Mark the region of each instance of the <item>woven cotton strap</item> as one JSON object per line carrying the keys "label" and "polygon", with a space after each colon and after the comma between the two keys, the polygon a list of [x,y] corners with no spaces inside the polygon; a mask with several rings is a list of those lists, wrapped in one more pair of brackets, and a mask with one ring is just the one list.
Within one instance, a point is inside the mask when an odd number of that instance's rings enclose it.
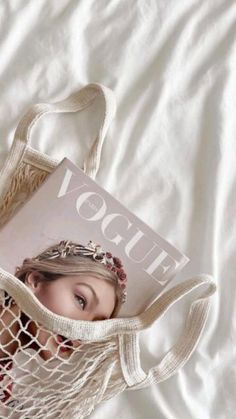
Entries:
{"label": "woven cotton strap", "polygon": [[98,341],[117,334],[125,334],[143,330],[149,327],[154,321],[163,316],[166,311],[176,302],[192,291],[203,286],[208,286],[207,290],[202,297],[193,303],[190,312],[190,319],[194,322],[197,316],[203,312],[206,317],[208,309],[209,297],[215,292],[216,287],[211,276],[202,274],[182,282],[164,293],[145,311],[139,315],[128,318],[117,318],[93,322],[82,320],[74,320],[60,316],[51,312],[44,306],[40,302],[24,283],[18,280],[16,277],[0,268],[0,284],[12,297],[16,299],[21,309],[25,310],[27,314],[39,322],[44,324],[51,330],[74,339],[79,339],[87,341]]}
{"label": "woven cotton strap", "polygon": [[134,334],[131,338],[128,334],[120,336],[120,348],[123,374],[130,389],[140,389],[148,386],[154,383],[158,383],[167,379],[174,374],[187,362],[197,345],[203,331],[208,315],[210,304],[210,297],[216,292],[216,286],[211,275],[202,274],[187,280],[175,286],[163,294],[149,309],[139,316],[139,329],[144,329],[154,322],[157,318],[161,318],[170,307],[186,295],[200,287],[208,288],[196,300],[192,302],[185,325],[184,331],[177,341],[156,366],[150,369],[148,375],[143,371],[140,364],[140,353],[138,334]]}
{"label": "woven cotton strap", "polygon": [[[9,180],[13,174],[17,166],[23,158],[27,148],[30,149],[31,132],[33,127],[37,120],[41,118],[44,114],[51,113],[60,113],[77,112],[89,106],[99,94],[103,98],[104,106],[104,113],[101,125],[98,134],[93,143],[87,156],[84,161],[84,170],[91,178],[95,178],[100,164],[100,160],[103,142],[110,124],[116,112],[116,102],[113,92],[108,88],[98,83],[91,83],[71,95],[64,100],[53,103],[42,103],[34,105],[29,109],[20,121],[16,129],[14,139],[11,150],[0,173],[0,197],[7,188]],[[35,150],[36,155],[42,155],[42,161],[55,161],[47,156]]]}

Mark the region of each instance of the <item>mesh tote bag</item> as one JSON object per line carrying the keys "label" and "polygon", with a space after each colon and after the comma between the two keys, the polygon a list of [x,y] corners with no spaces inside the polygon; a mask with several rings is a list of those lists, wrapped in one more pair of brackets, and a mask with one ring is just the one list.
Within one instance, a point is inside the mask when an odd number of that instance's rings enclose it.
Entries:
{"label": "mesh tote bag", "polygon": [[[209,310],[211,297],[216,290],[213,278],[209,275],[201,274],[184,281],[165,292],[147,309],[139,315],[128,318],[116,318],[94,322],[68,319],[53,313],[45,307],[39,301],[23,282],[0,267],[0,293],[1,301],[0,332],[1,350],[4,355],[0,356],[0,417],[17,418],[84,418],[90,415],[97,404],[127,390],[138,390],[167,379],[174,374],[186,363],[196,346],[204,328]],[[31,131],[36,121],[46,113],[77,112],[89,106],[99,94],[103,98],[104,108],[104,117],[98,134],[84,162],[83,171],[94,179],[99,168],[102,145],[110,123],[115,114],[116,106],[112,91],[101,84],[93,83],[74,93],[64,100],[53,104],[44,103],[33,106],[23,117],[18,125],[9,155],[0,173],[0,222],[2,226],[13,216],[15,212],[45,180],[48,175],[60,162],[30,147]],[[147,371],[143,370],[140,358],[140,333],[164,315],[173,304],[196,289],[202,289],[200,297],[192,301],[183,332],[178,340],[162,358],[159,363]],[[59,352],[53,357],[46,361],[42,359],[36,346],[20,346],[19,333],[25,329],[24,317],[33,320],[39,330],[46,330],[53,337],[60,335],[65,336],[64,347],[80,340],[80,345],[73,345],[73,350],[64,352],[63,357]],[[19,327],[16,336],[12,331],[16,321]],[[34,344],[37,340],[37,336],[29,336]],[[7,335],[7,343],[4,347],[4,339]],[[13,352],[14,344],[17,349]]]}

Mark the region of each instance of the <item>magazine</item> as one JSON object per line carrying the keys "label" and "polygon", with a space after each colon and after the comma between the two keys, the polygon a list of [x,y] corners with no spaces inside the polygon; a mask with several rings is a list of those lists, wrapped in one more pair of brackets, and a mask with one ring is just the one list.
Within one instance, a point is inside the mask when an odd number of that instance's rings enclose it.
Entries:
{"label": "magazine", "polygon": [[6,223],[0,231],[0,267],[14,275],[17,266],[21,265],[25,258],[34,257],[48,247],[58,243],[63,240],[69,240],[84,245],[88,244],[90,240],[95,243],[101,245],[102,249],[121,259],[128,279],[127,288],[127,299],[120,311],[118,317],[128,317],[136,315],[143,311],[161,294],[163,290],[180,270],[189,262],[189,258],[154,231],[113,197],[67,158],[64,158],[27,202],[17,210],[13,217]]}

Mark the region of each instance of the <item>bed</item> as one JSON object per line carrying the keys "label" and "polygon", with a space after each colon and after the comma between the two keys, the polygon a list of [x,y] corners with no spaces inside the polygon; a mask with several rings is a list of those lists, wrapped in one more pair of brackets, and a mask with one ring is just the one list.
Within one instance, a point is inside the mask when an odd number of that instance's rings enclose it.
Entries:
{"label": "bed", "polygon": [[[41,0],[37,1],[9,0],[0,3],[0,125],[1,129],[0,169],[11,147],[15,128],[22,115],[32,104],[40,102],[57,102],[90,82],[102,83],[113,90],[117,101],[117,112],[104,143],[97,182],[136,215],[190,258],[190,263],[173,279],[171,286],[198,273],[208,273],[214,277],[217,287],[203,335],[194,353],[184,367],[168,380],[144,390],[126,392],[99,405],[91,416],[92,419],[114,418],[125,419],[236,419],[235,391],[236,387],[236,332],[235,243],[236,225],[234,219],[236,204],[235,164],[236,160],[235,130],[236,46],[236,5],[235,1],[158,0],[101,1],[89,0]],[[80,166],[97,132],[102,113],[102,104],[98,98],[91,107],[78,114],[47,115],[35,126],[31,146],[57,159],[67,157]],[[183,328],[189,305],[195,296],[191,295],[175,305],[165,316],[141,335],[143,368],[153,366],[173,344]]]}

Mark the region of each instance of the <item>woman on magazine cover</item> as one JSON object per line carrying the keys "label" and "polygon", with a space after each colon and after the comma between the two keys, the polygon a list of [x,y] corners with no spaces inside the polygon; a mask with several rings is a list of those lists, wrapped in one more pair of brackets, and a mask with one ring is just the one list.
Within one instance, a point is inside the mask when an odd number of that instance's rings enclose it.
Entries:
{"label": "woman on magazine cover", "polygon": [[[58,244],[51,246],[34,258],[26,258],[21,266],[16,269],[15,276],[24,283],[43,305],[56,314],[72,319],[93,321],[107,319],[116,317],[122,304],[126,299],[126,286],[127,278],[119,258],[113,257],[111,253],[103,251],[100,246],[95,244],[91,241],[86,246],[68,241],[62,241]],[[43,361],[47,361],[54,357],[68,358],[75,349],[80,345],[80,341],[71,341],[60,335],[56,335],[26,316],[11,297],[6,295],[0,314],[0,368],[12,369],[12,361],[7,355],[13,355],[21,349],[32,348],[39,354]],[[0,395],[0,400],[5,403],[11,396],[13,383],[9,382]],[[0,388],[4,378],[4,374],[0,374]]]}

